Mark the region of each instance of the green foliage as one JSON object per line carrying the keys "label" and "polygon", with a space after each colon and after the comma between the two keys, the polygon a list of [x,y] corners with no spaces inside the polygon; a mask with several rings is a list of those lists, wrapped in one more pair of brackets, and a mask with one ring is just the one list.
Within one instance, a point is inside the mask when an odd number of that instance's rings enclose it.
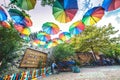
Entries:
{"label": "green foliage", "polygon": [[85,30],[80,34],[75,36],[75,37],[71,39],[71,46],[73,46],[76,52],[87,52],[89,51],[98,52],[105,49],[110,48],[111,42],[113,42],[119,40],[119,38],[117,37],[111,37],[111,35],[113,35],[117,33],[118,31],[119,30],[114,30],[114,26],[113,28],[111,24],[110,24],[107,26],[100,27],[94,26],[86,26]]}
{"label": "green foliage", "polygon": [[16,57],[18,57],[18,55],[14,53],[15,51],[19,50],[22,45],[21,40],[22,42],[22,40],[19,35],[17,31],[13,28],[7,29],[8,28],[4,28],[0,26],[0,61],[2,61],[2,67],[1,65],[0,69],[2,69],[2,70],[7,68],[8,67],[9,67],[8,63],[12,62],[12,60]]}
{"label": "green foliage", "polygon": [[106,49],[100,50],[108,57],[112,57],[116,58],[120,57],[120,43],[111,43],[110,47],[108,48],[104,48]]}
{"label": "green foliage", "polygon": [[68,44],[62,44],[58,45],[58,46],[54,48],[53,53],[53,55],[56,61],[61,61],[65,60],[70,57],[74,55],[75,52],[73,48]]}
{"label": "green foliage", "polygon": [[42,6],[48,5],[52,6],[54,2],[54,0],[42,0],[41,3]]}

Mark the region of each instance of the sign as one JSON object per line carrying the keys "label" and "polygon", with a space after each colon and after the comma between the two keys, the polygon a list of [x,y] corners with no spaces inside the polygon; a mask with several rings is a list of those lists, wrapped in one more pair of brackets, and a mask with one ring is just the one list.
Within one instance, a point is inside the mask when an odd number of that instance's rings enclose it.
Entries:
{"label": "sign", "polygon": [[36,50],[29,48],[27,48],[24,54],[24,56],[20,64],[20,67],[29,68],[39,68],[41,65],[41,67],[45,67],[47,58],[47,53],[46,53]]}

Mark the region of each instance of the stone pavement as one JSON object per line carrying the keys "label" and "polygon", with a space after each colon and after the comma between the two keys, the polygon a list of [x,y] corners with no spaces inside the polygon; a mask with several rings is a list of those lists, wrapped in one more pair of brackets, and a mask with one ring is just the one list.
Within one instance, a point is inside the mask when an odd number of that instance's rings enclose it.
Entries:
{"label": "stone pavement", "polygon": [[62,72],[58,74],[54,74],[44,78],[38,79],[39,80],[120,80],[120,66],[99,66],[101,67],[97,67],[85,68],[80,68],[81,72],[80,73],[66,72]]}

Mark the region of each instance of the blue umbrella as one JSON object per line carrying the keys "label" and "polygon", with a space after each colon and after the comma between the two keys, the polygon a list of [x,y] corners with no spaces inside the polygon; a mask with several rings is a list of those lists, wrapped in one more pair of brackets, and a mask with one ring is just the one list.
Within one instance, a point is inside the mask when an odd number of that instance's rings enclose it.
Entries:
{"label": "blue umbrella", "polygon": [[7,15],[3,8],[0,6],[0,21],[4,21],[7,20]]}

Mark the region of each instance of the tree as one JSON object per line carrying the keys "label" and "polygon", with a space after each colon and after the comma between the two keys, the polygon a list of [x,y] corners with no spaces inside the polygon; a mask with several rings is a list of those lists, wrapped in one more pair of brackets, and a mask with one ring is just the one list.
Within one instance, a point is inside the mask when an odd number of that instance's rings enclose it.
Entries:
{"label": "tree", "polygon": [[5,28],[1,26],[0,27],[0,47],[1,45],[0,52],[0,63],[2,60],[2,66],[1,64],[0,69],[2,69],[2,70],[7,68],[8,66],[8,64],[6,63],[11,62],[12,62],[12,61],[16,56],[17,58],[17,54],[13,53],[18,50],[19,50],[22,45],[21,41],[22,42],[23,41],[20,37],[17,31],[13,28],[12,23],[10,23],[12,27],[9,29]]}
{"label": "tree", "polygon": [[42,6],[48,5],[52,6],[55,0],[42,0],[41,3]]}
{"label": "tree", "polygon": [[61,61],[65,60],[70,57],[74,55],[75,51],[74,50],[69,44],[65,43],[66,44],[61,44],[54,48],[53,51],[53,55],[56,61]]}
{"label": "tree", "polygon": [[113,35],[117,33],[118,31],[119,30],[114,30],[114,26],[113,28],[111,24],[110,24],[107,26],[100,27],[94,26],[86,26],[85,30],[80,34],[75,36],[75,37],[71,39],[71,44],[74,48],[76,52],[87,52],[92,51],[94,59],[96,60],[95,52],[98,52],[109,47],[110,47],[112,39],[113,41],[117,39],[118,38],[112,37],[110,36]]}

